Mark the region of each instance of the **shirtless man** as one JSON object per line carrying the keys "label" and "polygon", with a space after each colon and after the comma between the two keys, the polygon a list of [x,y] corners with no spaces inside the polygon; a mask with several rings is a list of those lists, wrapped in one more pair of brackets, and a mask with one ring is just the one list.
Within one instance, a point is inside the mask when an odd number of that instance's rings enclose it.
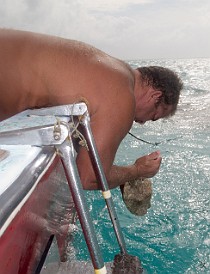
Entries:
{"label": "shirtless man", "polygon": [[[67,104],[78,102],[85,98],[91,118],[91,126],[98,150],[110,188],[118,187],[128,181],[140,178],[151,178],[158,172],[161,162],[161,157],[158,151],[137,159],[134,164],[127,166],[119,166],[113,165],[114,158],[119,145],[135,121],[139,123],[144,123],[149,120],[155,120],[175,114],[182,83],[174,72],[160,67],[153,67],[133,69],[123,62],[110,56],[92,46],[76,41],[27,32],[1,29],[0,35],[0,121],[29,108],[37,108]],[[81,147],[77,159],[78,167],[84,189],[98,189],[98,184],[92,169],[89,158],[85,149]]]}

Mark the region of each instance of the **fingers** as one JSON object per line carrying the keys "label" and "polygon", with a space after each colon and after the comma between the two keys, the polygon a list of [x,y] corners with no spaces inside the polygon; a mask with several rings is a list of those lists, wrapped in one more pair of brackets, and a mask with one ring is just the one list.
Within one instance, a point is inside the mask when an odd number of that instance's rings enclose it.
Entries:
{"label": "fingers", "polygon": [[150,178],[154,176],[159,170],[162,158],[161,159],[160,151],[155,151],[148,155],[146,155],[137,159],[135,163],[136,166],[138,171],[139,176],[145,177],[146,178]]}
{"label": "fingers", "polygon": [[161,157],[160,151],[154,151],[156,152],[153,152],[147,156],[150,158],[148,159],[155,160]]}

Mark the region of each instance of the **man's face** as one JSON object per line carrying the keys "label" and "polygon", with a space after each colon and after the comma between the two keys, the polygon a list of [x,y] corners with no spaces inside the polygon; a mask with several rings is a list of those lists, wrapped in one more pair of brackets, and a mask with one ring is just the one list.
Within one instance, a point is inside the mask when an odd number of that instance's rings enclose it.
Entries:
{"label": "man's face", "polygon": [[154,100],[152,100],[146,104],[143,105],[138,107],[136,113],[135,122],[137,122],[141,124],[143,124],[147,121],[155,121],[161,118],[164,118],[170,116],[170,115],[173,111],[173,107],[172,105],[168,105],[162,102],[158,102]]}

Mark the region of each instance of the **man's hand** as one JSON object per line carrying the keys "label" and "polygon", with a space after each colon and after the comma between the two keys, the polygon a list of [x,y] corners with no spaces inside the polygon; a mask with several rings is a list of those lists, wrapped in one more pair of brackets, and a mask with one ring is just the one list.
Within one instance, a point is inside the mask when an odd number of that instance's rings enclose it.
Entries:
{"label": "man's hand", "polygon": [[159,150],[148,155],[141,157],[136,160],[135,165],[136,166],[139,178],[141,177],[144,178],[150,178],[154,176],[159,170],[162,158],[161,158]]}

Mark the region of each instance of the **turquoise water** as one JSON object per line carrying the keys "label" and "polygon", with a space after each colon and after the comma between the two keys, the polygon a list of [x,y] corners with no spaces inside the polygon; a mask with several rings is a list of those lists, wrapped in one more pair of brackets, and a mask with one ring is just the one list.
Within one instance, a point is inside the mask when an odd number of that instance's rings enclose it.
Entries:
{"label": "turquoise water", "polygon": [[[139,217],[132,215],[127,209],[121,197],[121,192],[117,189],[112,191],[117,212],[126,242],[129,254],[139,256],[146,273],[152,274],[157,273],[210,273],[210,215],[209,211],[210,183],[210,115],[209,111],[210,103],[210,59],[191,59],[186,60],[162,60],[128,61],[132,66],[157,65],[165,66],[174,69],[182,78],[185,86],[181,96],[179,107],[176,115],[170,119],[153,122],[149,122],[142,126],[134,124],[131,132],[141,138],[151,142],[162,142],[158,145],[149,145],[139,141],[128,135],[123,141],[118,151],[115,162],[116,164],[125,165],[133,162],[136,158],[156,150],[160,150],[163,158],[160,172],[152,179],[153,185],[153,195],[151,201],[151,206],[146,215]],[[119,254],[119,249],[105,205],[100,193],[96,191],[86,193],[88,202],[100,245],[105,261],[112,261],[115,254]],[[89,260],[89,256],[80,227],[78,222],[78,228],[75,232],[74,247],[78,251],[77,258],[83,260]]]}

